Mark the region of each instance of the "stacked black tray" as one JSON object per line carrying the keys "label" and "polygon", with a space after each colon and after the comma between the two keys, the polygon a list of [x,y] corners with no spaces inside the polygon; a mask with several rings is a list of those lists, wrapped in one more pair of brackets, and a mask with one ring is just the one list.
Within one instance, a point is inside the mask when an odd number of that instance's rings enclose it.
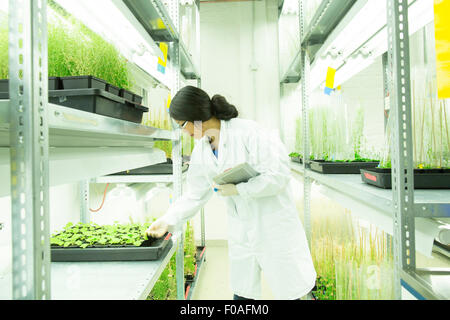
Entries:
{"label": "stacked black tray", "polygon": [[[70,77],[49,77],[49,90],[48,94],[50,103],[56,104],[88,112],[141,124],[143,113],[149,110],[147,107],[141,105],[142,101],[142,97],[124,89],[119,88],[110,84],[103,80],[92,76],[74,76]],[[9,99],[9,84],[7,78],[0,81],[0,99]]]}

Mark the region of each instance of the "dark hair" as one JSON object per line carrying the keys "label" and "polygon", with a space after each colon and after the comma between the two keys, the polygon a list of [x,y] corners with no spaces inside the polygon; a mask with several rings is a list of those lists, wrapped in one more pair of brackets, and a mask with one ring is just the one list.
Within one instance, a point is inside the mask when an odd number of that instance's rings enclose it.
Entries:
{"label": "dark hair", "polygon": [[223,96],[219,95],[214,95],[211,100],[206,92],[199,88],[191,86],[186,86],[177,92],[177,93],[172,100],[170,106],[170,115],[173,119],[181,121],[206,121],[210,119],[214,116],[218,119],[227,121],[238,116],[238,112],[234,105],[229,104]]}

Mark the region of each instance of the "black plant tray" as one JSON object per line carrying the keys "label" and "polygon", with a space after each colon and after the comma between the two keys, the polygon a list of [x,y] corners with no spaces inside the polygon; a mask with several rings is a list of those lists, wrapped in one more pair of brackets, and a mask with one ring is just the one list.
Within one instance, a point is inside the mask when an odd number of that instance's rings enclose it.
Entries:
{"label": "black plant tray", "polygon": [[100,245],[86,248],[74,247],[63,247],[52,245],[51,248],[51,262],[70,262],[93,261],[139,261],[158,260],[165,255],[169,251],[173,244],[171,237],[172,233],[166,233],[166,235],[157,239],[150,239],[143,242],[139,247],[130,245],[122,246],[110,246]]}
{"label": "black plant tray", "polygon": [[199,272],[205,260],[205,253],[206,247],[198,246],[196,249],[196,262],[194,274],[192,278],[188,276],[185,279],[185,300],[191,300],[194,290],[194,289],[198,282],[198,278]]}
{"label": "black plant tray", "polygon": [[[167,162],[153,165],[135,169],[130,170],[113,174],[111,175],[166,175],[173,174],[173,165],[171,160],[169,159]],[[184,172],[188,169],[189,165],[185,163],[185,164],[182,165],[182,172]]]}
{"label": "black plant tray", "polygon": [[294,162],[302,164],[303,162],[302,158],[298,157],[294,157],[292,156],[290,157],[292,162]]}
{"label": "black plant tray", "polygon": [[107,90],[108,83],[101,79],[97,78],[93,76],[70,76],[66,77],[61,77],[62,85],[62,89],[66,90],[81,89],[94,89]]}
{"label": "black plant tray", "polygon": [[[9,79],[1,79],[0,82],[0,93],[2,93],[1,99],[9,99]],[[62,86],[61,81],[59,77],[49,77],[48,80],[48,90],[58,90],[62,89]]]}
{"label": "black plant tray", "polygon": [[380,162],[329,162],[322,160],[314,160],[309,162],[311,170],[324,174],[360,174],[360,169],[365,168],[373,168],[378,166]]}
{"label": "black plant tray", "polygon": [[96,89],[84,89],[62,90],[49,91],[49,102],[52,103],[80,110],[114,118],[138,123],[142,123],[142,117],[144,112],[148,112],[149,109],[143,106],[127,101],[120,97],[112,94],[104,90]]}
{"label": "black plant tray", "polygon": [[[414,169],[414,189],[450,189],[450,169]],[[368,184],[376,186],[380,188],[388,189],[392,189],[391,176],[391,169],[375,168],[370,169],[361,169],[360,173],[363,181]]]}

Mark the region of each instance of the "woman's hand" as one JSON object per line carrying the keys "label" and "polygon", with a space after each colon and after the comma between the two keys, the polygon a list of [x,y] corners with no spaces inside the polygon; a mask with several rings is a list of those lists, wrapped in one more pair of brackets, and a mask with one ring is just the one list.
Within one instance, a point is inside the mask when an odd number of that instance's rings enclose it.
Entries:
{"label": "woman's hand", "polygon": [[235,196],[239,195],[239,193],[236,187],[236,185],[232,184],[227,184],[223,185],[214,185],[214,188],[217,189],[218,194],[222,196]]}
{"label": "woman's hand", "polygon": [[160,219],[158,219],[150,225],[150,227],[146,230],[146,234],[151,237],[155,238],[159,238],[163,236],[168,230],[168,224]]}

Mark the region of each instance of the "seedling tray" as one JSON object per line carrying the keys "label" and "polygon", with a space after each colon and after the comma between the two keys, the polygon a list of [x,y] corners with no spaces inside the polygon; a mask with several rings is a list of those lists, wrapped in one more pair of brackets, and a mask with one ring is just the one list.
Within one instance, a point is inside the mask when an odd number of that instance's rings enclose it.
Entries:
{"label": "seedling tray", "polygon": [[[171,163],[160,163],[162,164],[158,164],[144,167],[130,170],[113,174],[114,175],[169,175],[173,174],[173,164]],[[188,164],[183,164],[182,167],[182,172],[184,172],[189,168]]]}
{"label": "seedling tray", "polygon": [[106,89],[108,92],[113,94],[117,96],[119,96],[120,88],[117,87],[113,85],[109,84],[107,84]]}
{"label": "seedling tray", "polygon": [[198,246],[196,249],[196,262],[194,274],[193,278],[185,278],[185,300],[191,300],[194,290],[198,282],[198,278],[199,272],[205,260],[205,253],[206,247]]}
{"label": "seedling tray", "polygon": [[72,262],[95,261],[141,261],[158,260],[162,257],[169,251],[173,244],[171,237],[172,233],[167,233],[162,238],[145,240],[139,247],[130,245],[123,246],[103,245],[93,246],[85,248],[75,247],[63,247],[52,245],[51,248],[51,262]]}
{"label": "seedling tray", "polygon": [[314,160],[310,162],[310,169],[316,172],[324,174],[360,174],[360,169],[367,168],[373,168],[378,166],[380,162],[329,162],[321,160]]}
{"label": "seedling tray", "polygon": [[292,162],[294,162],[302,164],[303,162],[302,158],[298,157],[294,157],[292,156],[290,157]]}
{"label": "seedling tray", "polygon": [[129,91],[124,89],[120,89],[119,96],[124,98],[124,99],[129,101],[133,101],[133,95],[134,95],[133,93]]}
{"label": "seedling tray", "polygon": [[107,82],[101,79],[97,78],[93,76],[71,76],[67,77],[61,77],[63,87],[61,88],[65,90],[80,89],[94,89],[107,90]]}
{"label": "seedling tray", "polygon": [[49,91],[49,102],[67,107],[98,114],[118,119],[125,120],[141,124],[143,113],[148,112],[148,108],[125,100],[104,90],[96,89],[75,89],[73,90],[61,90]]}
{"label": "seedling tray", "polygon": [[[49,77],[48,80],[48,90],[60,90],[62,87],[62,85],[59,77]],[[2,99],[9,99],[9,80],[7,79],[1,79],[0,82],[0,93],[7,93],[7,95],[2,95]]]}
{"label": "seedling tray", "polygon": [[[450,169],[414,169],[414,189],[450,189]],[[377,168],[372,168],[370,169],[361,169],[360,173],[363,181],[368,184],[381,188],[388,189],[392,189],[391,174],[391,169]]]}

